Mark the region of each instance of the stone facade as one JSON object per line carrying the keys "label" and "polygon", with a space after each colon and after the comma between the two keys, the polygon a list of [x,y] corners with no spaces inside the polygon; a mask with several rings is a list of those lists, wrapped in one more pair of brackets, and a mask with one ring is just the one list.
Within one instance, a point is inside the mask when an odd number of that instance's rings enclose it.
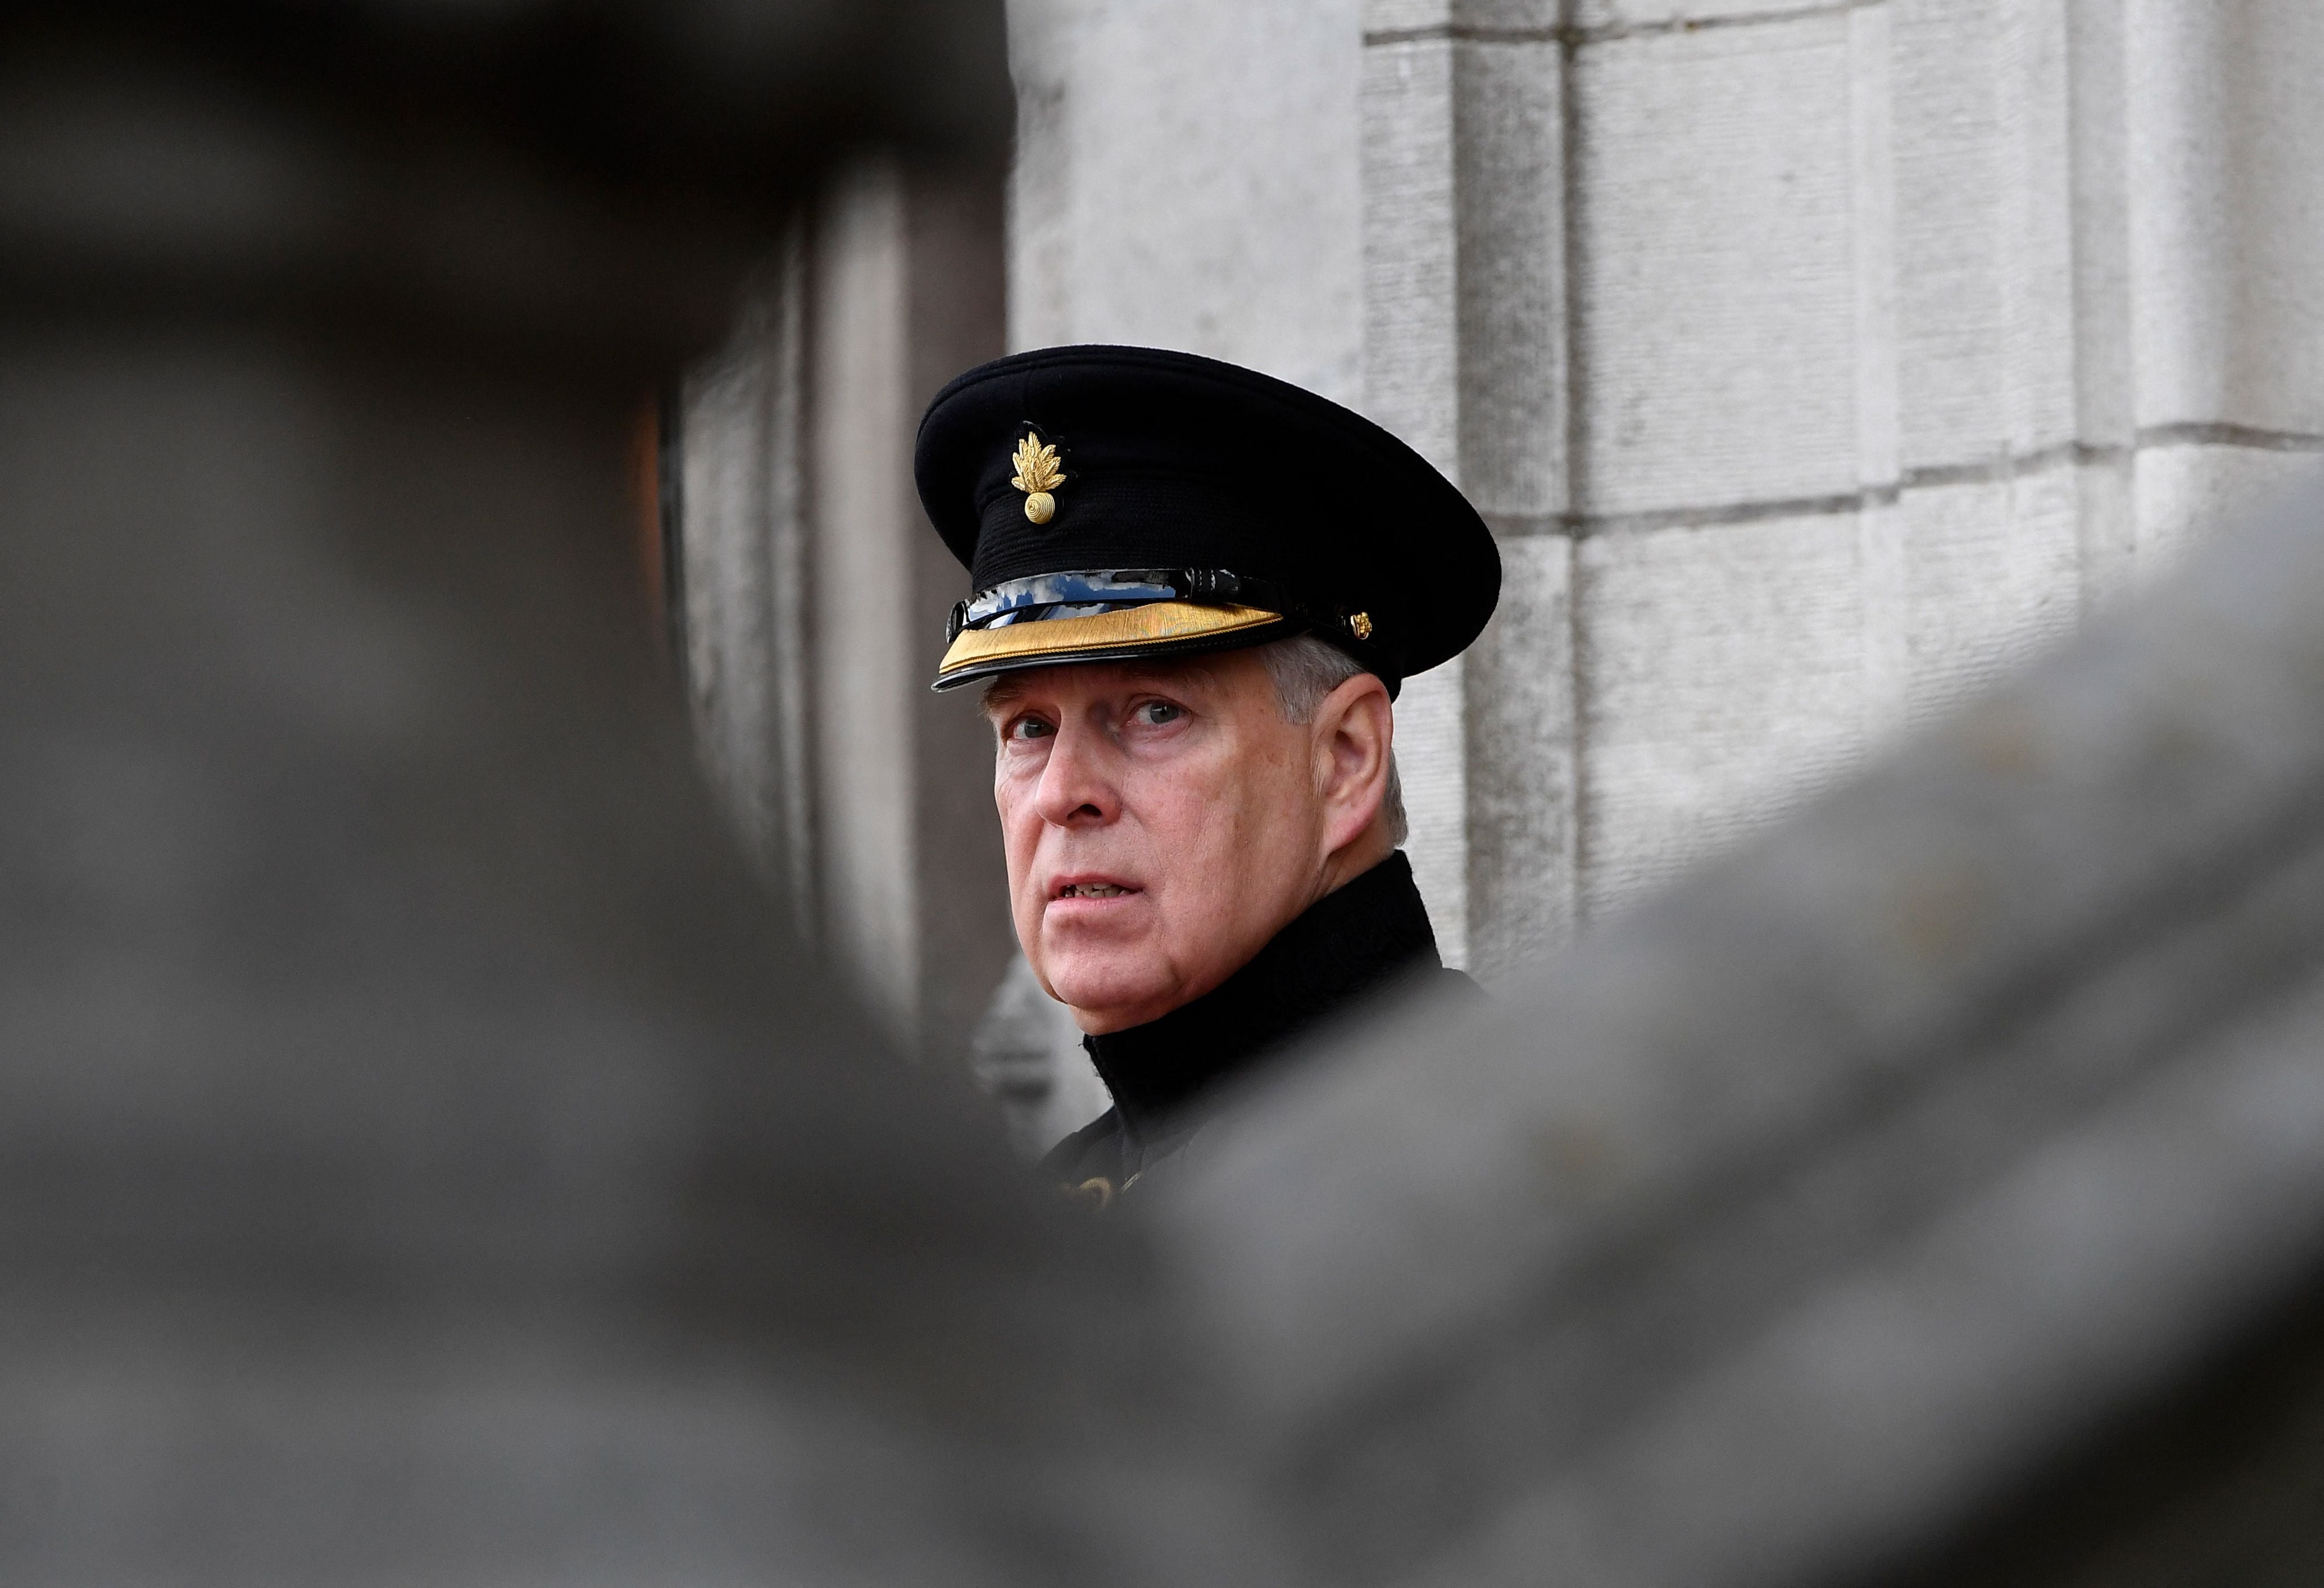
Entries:
{"label": "stone facade", "polygon": [[[1409,439],[1464,487],[1501,537],[1502,610],[1467,657],[1409,683],[1397,713],[1414,860],[1446,952],[1491,984],[1830,784],[1907,726],[1941,715],[2176,552],[2191,525],[2281,488],[2324,443],[2314,260],[2324,255],[2324,174],[2301,153],[2310,69],[2324,66],[2324,20],[2297,0],[2217,8],[2153,0],[1188,0],[1168,6],[1014,0],[1009,13],[1020,129],[1005,228],[1008,344],[1120,341],[1182,347],[1251,364],[1361,408]],[[781,265],[728,359],[695,381],[687,414],[693,672],[721,772],[771,864],[801,868],[793,889],[894,1024],[949,1051],[998,976],[1006,923],[982,905],[938,922],[928,888],[983,887],[996,876],[972,734],[916,693],[929,638],[893,636],[875,570],[909,565],[928,613],[959,583],[896,484],[917,398],[1001,335],[995,288],[947,298],[924,249],[916,298],[891,264],[902,212],[862,190],[827,206],[822,271]],[[753,441],[741,473],[720,428],[737,379],[792,442]],[[793,344],[826,349],[795,415],[773,371]],[[750,614],[792,607],[814,642],[736,629],[735,601]],[[882,464],[817,473],[813,446]]]}
{"label": "stone facade", "polygon": [[1016,0],[1010,23],[1022,110],[1011,261],[1011,340],[1164,342],[1254,364],[1364,407],[1460,482],[1501,535],[1507,577],[1501,616],[1464,662],[1414,682],[1399,717],[1418,867],[1448,950],[1490,980],[1826,785],[1900,726],[1937,713],[2058,636],[2218,508],[2275,486],[2324,442],[2311,323],[2324,180],[2301,155],[2304,74],[2324,59],[2324,21],[2293,0],[2224,8],[2137,0],[1879,0],[1836,5],[1663,0],[1348,0],[1122,8],[1074,0]]}

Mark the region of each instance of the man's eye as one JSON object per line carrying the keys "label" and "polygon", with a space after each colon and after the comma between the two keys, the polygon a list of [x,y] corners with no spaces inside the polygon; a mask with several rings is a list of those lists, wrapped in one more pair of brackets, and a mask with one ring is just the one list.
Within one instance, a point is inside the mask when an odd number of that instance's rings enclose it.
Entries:
{"label": "man's eye", "polygon": [[1136,711],[1137,719],[1146,725],[1161,726],[1176,721],[1184,714],[1182,708],[1172,702],[1157,701],[1142,703]]}
{"label": "man's eye", "polygon": [[1040,719],[1028,717],[1019,719],[1010,725],[1009,737],[1017,739],[1031,739],[1049,736],[1054,730],[1052,726]]}

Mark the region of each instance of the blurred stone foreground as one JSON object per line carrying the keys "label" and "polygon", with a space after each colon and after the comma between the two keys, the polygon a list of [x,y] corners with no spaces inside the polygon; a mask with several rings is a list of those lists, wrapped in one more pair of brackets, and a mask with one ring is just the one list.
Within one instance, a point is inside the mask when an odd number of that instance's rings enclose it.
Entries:
{"label": "blurred stone foreground", "polygon": [[1532,972],[1464,1024],[1389,1012],[1257,1098],[1185,1197],[1097,1225],[1035,1195],[964,1088],[899,1063],[748,877],[694,773],[683,712],[636,614],[617,441],[642,391],[720,329],[733,286],[816,171],[865,139],[933,158],[990,159],[1010,114],[996,8],[892,0],[845,6],[213,7],[203,22],[102,5],[7,24],[0,124],[0,1581],[44,1583],[2298,1583],[2324,1566],[2324,537],[2317,499],[2223,538],[2181,579],[1764,840]]}

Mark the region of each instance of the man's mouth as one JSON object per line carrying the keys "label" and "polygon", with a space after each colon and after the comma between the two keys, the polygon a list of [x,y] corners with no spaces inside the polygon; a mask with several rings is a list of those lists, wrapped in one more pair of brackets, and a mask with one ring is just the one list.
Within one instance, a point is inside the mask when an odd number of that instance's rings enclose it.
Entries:
{"label": "man's mouth", "polygon": [[1102,881],[1067,883],[1062,886],[1053,897],[1059,900],[1073,898],[1108,898],[1122,896],[1137,890],[1117,883]]}

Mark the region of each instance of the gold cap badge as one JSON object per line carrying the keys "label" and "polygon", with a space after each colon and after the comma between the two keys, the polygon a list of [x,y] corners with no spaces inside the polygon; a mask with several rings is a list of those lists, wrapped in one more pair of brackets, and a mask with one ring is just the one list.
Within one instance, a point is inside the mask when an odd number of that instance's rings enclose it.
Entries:
{"label": "gold cap badge", "polygon": [[1042,444],[1037,434],[1028,431],[1012,455],[1017,473],[1010,482],[1015,488],[1028,493],[1024,509],[1028,519],[1038,526],[1050,521],[1056,508],[1053,491],[1066,479],[1057,464],[1056,445]]}

